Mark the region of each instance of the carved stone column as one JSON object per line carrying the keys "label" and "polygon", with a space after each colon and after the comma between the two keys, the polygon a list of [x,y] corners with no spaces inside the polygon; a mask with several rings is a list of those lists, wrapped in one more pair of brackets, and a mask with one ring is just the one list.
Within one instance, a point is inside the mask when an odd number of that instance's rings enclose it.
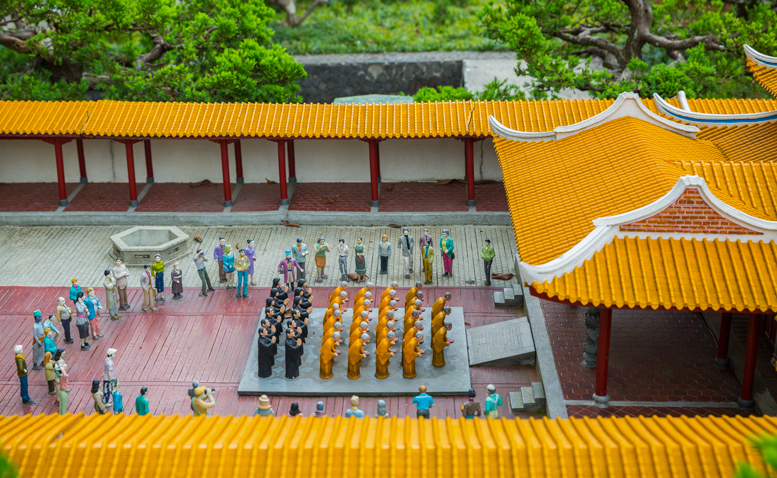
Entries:
{"label": "carved stone column", "polygon": [[599,332],[600,309],[592,309],[585,313],[586,336],[583,348],[584,348],[583,357],[583,365],[589,368],[595,368],[597,363],[597,359]]}

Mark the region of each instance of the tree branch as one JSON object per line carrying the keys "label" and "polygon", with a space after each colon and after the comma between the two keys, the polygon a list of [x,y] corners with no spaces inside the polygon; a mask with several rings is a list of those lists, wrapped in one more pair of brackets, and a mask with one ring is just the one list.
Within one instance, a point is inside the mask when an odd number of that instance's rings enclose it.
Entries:
{"label": "tree branch", "polygon": [[641,35],[645,42],[657,47],[670,51],[683,51],[696,46],[702,42],[708,50],[712,50],[725,51],[725,47],[719,43],[715,35],[710,34],[702,36],[696,36],[680,40],[675,40],[662,36],[656,35],[648,31]]}
{"label": "tree branch", "polygon": [[296,15],[296,0],[276,0],[276,3],[286,11],[287,15],[285,22],[288,26],[295,27],[301,24],[314,10],[323,5],[328,5],[328,0],[316,0],[311,4],[303,15],[299,19]]}
{"label": "tree branch", "polygon": [[583,31],[577,34],[570,34],[564,31],[553,32],[552,35],[572,44],[590,47],[594,47],[608,52],[617,57],[621,54],[621,48],[615,44],[602,38],[590,36],[591,31],[585,28]]}
{"label": "tree branch", "polygon": [[173,45],[164,40],[160,34],[156,34],[151,38],[155,46],[148,52],[139,56],[135,64],[135,70],[140,70],[145,66],[158,60],[167,52],[181,47],[181,45]]}
{"label": "tree branch", "polygon": [[8,48],[18,53],[25,54],[31,54],[34,52],[25,41],[12,35],[8,32],[0,31],[0,46]]}

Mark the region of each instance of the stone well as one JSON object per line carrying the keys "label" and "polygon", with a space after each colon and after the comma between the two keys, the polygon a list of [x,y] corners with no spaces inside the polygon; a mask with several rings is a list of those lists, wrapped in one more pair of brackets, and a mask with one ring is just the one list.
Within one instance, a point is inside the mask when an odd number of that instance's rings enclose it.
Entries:
{"label": "stone well", "polygon": [[152,263],[156,254],[161,254],[163,261],[168,262],[174,261],[188,254],[189,250],[188,244],[189,236],[176,227],[160,226],[137,226],[110,237],[113,244],[110,254],[113,259],[120,257],[127,266],[139,266]]}

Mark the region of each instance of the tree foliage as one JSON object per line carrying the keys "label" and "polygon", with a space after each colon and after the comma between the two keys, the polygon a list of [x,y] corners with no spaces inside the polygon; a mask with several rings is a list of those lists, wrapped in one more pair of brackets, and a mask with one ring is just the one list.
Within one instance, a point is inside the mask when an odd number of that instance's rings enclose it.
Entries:
{"label": "tree foliage", "polygon": [[495,79],[484,86],[483,90],[474,93],[462,87],[442,86],[435,88],[427,87],[421,88],[413,97],[415,102],[465,101],[470,100],[499,101],[509,100],[512,101],[525,99],[525,95],[516,85],[508,85],[506,80]]}
{"label": "tree foliage", "polygon": [[480,11],[480,19],[489,37],[503,42],[516,52],[519,63],[515,73],[532,77],[531,89],[535,97],[553,95],[563,88],[575,88],[587,91],[595,97],[613,97],[624,91],[634,91],[646,97],[654,92],[670,97],[683,88],[689,97],[737,97],[752,92],[752,79],[745,75],[743,45],[748,44],[765,53],[777,53],[777,2],[773,0],[664,0],[655,3],[651,0],[549,0],[540,2],[532,0],[505,0],[503,4],[490,3]]}
{"label": "tree foliage", "polygon": [[[749,438],[752,445],[760,452],[763,462],[772,469],[777,469],[777,436],[764,435],[758,438]],[[736,478],[765,478],[765,476],[757,471],[753,466],[746,462],[742,462],[737,465],[735,474]]]}
{"label": "tree foliage", "polygon": [[303,67],[278,46],[271,43],[272,30],[267,27],[276,14],[263,0],[98,0],[6,0],[0,3],[0,47],[0,99],[58,100],[85,100],[88,91],[100,92],[102,98],[128,100],[225,102],[229,101],[298,102],[299,80],[306,77]]}

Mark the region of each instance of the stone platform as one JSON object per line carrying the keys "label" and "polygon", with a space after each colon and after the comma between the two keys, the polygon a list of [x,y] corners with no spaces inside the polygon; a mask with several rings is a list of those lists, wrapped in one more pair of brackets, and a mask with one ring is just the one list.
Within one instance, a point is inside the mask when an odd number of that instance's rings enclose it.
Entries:
{"label": "stone platform", "polygon": [[[347,337],[338,348],[342,353],[335,361],[333,378],[325,380],[319,377],[320,368],[319,351],[321,347],[322,321],[326,308],[317,308],[311,313],[308,336],[300,369],[300,377],[292,380],[285,379],[285,347],[279,344],[272,378],[258,379],[258,322],[255,328],[254,336],[238,389],[238,395],[258,395],[329,396],[347,394],[356,394],[362,396],[397,396],[418,394],[418,386],[426,385],[430,394],[465,395],[471,387],[463,308],[453,307],[448,319],[454,326],[447,336],[455,342],[445,349],[446,366],[439,368],[431,366],[432,359],[430,319],[431,308],[422,313],[425,337],[421,349],[427,352],[416,359],[417,376],[413,379],[403,379],[400,348],[402,339],[393,347],[397,354],[390,361],[390,377],[382,380],[375,378],[375,328],[378,313],[376,309],[371,313],[370,332],[370,343],[364,348],[371,354],[361,362],[361,377],[355,380],[347,379]],[[348,334],[353,319],[349,308],[344,323],[344,335]],[[399,328],[405,309],[399,309],[396,316],[400,318]]]}
{"label": "stone platform", "polygon": [[469,365],[494,364],[507,364],[534,365],[536,356],[531,328],[526,317],[519,317],[518,319],[503,321],[478,327],[471,328],[466,331],[467,338],[469,345]]}

